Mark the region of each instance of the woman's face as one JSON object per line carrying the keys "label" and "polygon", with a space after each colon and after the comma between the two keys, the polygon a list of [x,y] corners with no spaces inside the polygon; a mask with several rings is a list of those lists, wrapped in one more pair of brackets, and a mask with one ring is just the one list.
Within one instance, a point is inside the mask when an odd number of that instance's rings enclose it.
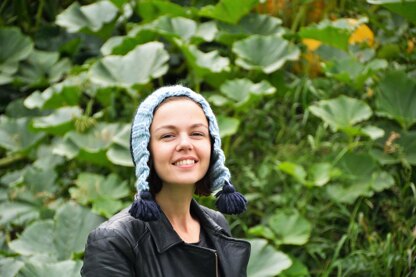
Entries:
{"label": "woman's face", "polygon": [[201,107],[192,100],[184,98],[171,99],[164,103],[156,110],[150,130],[150,149],[156,172],[163,182],[164,185],[193,185],[198,181],[203,178],[208,169],[210,161],[211,146],[207,119]]}

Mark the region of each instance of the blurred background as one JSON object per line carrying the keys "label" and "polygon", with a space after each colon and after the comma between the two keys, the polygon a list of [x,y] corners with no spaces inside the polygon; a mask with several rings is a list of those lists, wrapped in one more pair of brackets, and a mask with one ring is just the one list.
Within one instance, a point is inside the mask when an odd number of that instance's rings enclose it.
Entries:
{"label": "blurred background", "polygon": [[[249,208],[243,216],[228,216],[234,236],[251,240],[252,252],[248,272],[249,277],[286,276],[416,276],[416,0],[292,0],[178,0],[174,1],[150,0],[57,1],[2,0],[0,8],[0,276],[79,276],[87,234],[96,226],[130,204],[133,198],[135,178],[129,151],[130,122],[137,106],[147,95],[160,86],[181,83],[204,95],[209,101],[218,117],[224,150],[234,183],[249,199]],[[214,197],[197,199],[208,207],[214,207]]]}

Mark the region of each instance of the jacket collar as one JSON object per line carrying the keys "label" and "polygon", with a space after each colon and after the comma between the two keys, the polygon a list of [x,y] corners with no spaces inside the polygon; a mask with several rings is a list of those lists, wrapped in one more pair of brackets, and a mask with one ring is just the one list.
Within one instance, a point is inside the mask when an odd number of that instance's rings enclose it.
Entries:
{"label": "jacket collar", "polygon": [[[164,213],[161,210],[161,215],[159,220],[155,221],[147,222],[150,232],[159,253],[163,253],[175,245],[184,243],[183,241],[175,231]],[[191,202],[191,212],[195,214],[198,218],[202,228],[204,228],[206,232],[213,233],[221,232],[224,229],[216,223],[201,207],[194,199]]]}

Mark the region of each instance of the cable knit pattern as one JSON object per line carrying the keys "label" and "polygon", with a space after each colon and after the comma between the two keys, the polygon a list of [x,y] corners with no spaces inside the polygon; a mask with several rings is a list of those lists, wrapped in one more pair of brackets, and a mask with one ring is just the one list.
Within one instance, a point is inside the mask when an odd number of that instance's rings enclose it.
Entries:
{"label": "cable knit pattern", "polygon": [[213,156],[211,157],[214,161],[212,167],[211,174],[211,178],[213,182],[212,187],[212,192],[222,188],[224,184],[230,182],[230,173],[228,169],[224,164],[225,160],[224,154],[221,148],[221,142],[218,125],[214,114],[208,102],[201,95],[194,92],[190,89],[179,85],[175,86],[169,86],[160,88],[147,97],[140,105],[133,120],[131,134],[132,157],[135,164],[135,173],[137,178],[136,185],[138,192],[149,190],[149,185],[147,181],[150,171],[147,163],[150,156],[148,149],[148,145],[150,140],[150,128],[153,118],[154,111],[162,101],[163,102],[166,98],[178,96],[184,96],[188,97],[200,105],[204,112],[208,120],[210,134],[213,139]]}

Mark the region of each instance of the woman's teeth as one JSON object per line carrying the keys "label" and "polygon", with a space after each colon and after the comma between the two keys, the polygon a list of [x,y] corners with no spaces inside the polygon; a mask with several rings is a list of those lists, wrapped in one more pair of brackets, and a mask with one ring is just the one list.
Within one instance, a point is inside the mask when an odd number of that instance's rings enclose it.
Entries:
{"label": "woman's teeth", "polygon": [[183,160],[176,162],[175,165],[178,166],[186,165],[190,165],[195,163],[195,160]]}

